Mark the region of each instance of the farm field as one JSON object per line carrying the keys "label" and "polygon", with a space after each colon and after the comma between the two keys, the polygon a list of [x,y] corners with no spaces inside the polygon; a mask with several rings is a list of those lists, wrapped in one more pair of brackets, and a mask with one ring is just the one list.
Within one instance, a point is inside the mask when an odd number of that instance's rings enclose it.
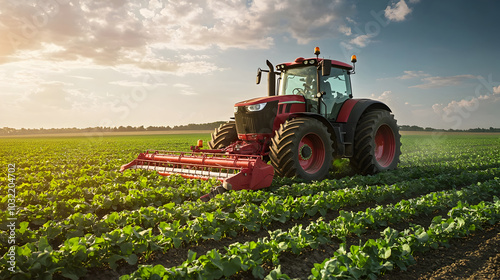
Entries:
{"label": "farm field", "polygon": [[165,177],[143,170],[118,172],[119,167],[148,149],[187,151],[198,139],[209,140],[210,134],[150,135],[87,137],[0,138],[1,184],[0,218],[1,224],[0,279],[305,279],[495,279],[500,277],[500,134],[403,134],[401,162],[397,170],[367,176],[353,175],[346,160],[337,160],[328,180],[306,183],[291,178],[275,178],[271,188],[253,192],[242,191],[225,193],[206,203],[196,200],[214,185],[213,181],[186,180],[177,176]]}

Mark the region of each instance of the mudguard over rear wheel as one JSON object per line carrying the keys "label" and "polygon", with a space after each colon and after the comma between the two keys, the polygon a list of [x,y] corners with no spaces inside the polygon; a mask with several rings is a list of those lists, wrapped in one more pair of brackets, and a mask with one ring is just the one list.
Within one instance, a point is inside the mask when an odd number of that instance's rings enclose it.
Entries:
{"label": "mudguard over rear wheel", "polygon": [[270,155],[271,163],[275,170],[276,175],[284,177],[290,177],[295,176],[307,180],[322,180],[327,176],[330,169],[333,165],[333,141],[330,134],[325,126],[318,120],[311,118],[297,118],[287,121],[277,130],[270,147]]}
{"label": "mudguard over rear wheel", "polygon": [[226,147],[237,140],[238,140],[238,134],[237,136],[236,126],[234,121],[231,121],[226,123],[219,126],[219,128],[215,129],[211,136],[211,140],[207,143],[211,149],[221,149]]}
{"label": "mudguard over rear wheel", "polygon": [[373,110],[364,113],[358,121],[355,133],[354,142],[354,154],[350,161],[353,168],[358,172],[364,175],[376,173],[382,171],[395,169],[399,162],[401,144],[400,139],[399,129],[393,115],[389,111],[383,110]]}

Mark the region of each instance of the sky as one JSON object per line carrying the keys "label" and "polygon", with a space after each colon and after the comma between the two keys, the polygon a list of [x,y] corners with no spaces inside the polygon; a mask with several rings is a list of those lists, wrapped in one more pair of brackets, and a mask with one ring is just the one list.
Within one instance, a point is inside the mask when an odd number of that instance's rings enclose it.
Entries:
{"label": "sky", "polygon": [[352,54],[357,54],[356,73],[352,77],[353,97],[380,100],[391,108],[399,124],[438,128],[456,129],[500,127],[500,42],[498,16],[500,2],[492,0],[463,1],[459,0],[393,0],[389,1],[315,0],[207,0],[203,1],[157,0],[132,1],[118,0],[95,1],[87,0],[6,0],[0,2],[0,127],[23,128],[69,128],[135,126],[168,126],[229,120],[233,113],[234,103],[267,94],[266,82],[255,85],[256,68],[266,68],[266,58],[274,64],[293,61],[298,57],[313,57],[314,46],[322,48],[320,57],[348,62]]}

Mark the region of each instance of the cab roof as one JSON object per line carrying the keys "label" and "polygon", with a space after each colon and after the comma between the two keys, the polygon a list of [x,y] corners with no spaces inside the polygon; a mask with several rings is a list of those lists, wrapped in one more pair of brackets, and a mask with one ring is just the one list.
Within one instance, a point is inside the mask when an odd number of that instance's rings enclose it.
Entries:
{"label": "cab roof", "polygon": [[[302,65],[316,65],[323,60],[325,59],[321,58],[309,58],[297,57],[294,62],[283,63],[276,65],[276,69],[279,70],[291,67]],[[331,60],[332,67],[342,68],[343,69],[351,70],[353,69],[352,65],[347,64],[336,60]]]}

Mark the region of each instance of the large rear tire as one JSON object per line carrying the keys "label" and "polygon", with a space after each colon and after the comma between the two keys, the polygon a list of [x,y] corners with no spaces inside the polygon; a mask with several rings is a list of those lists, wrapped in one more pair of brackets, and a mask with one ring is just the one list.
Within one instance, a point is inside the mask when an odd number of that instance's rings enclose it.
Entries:
{"label": "large rear tire", "polygon": [[377,173],[381,171],[396,169],[399,162],[401,144],[400,139],[399,129],[393,115],[389,111],[383,110],[374,110],[363,113],[357,124],[354,140],[354,154],[350,161],[353,168],[359,173],[365,175]]}
{"label": "large rear tire", "polygon": [[275,170],[275,174],[282,177],[291,177],[296,176],[308,181],[325,179],[333,165],[333,141],[330,134],[325,126],[318,120],[311,118],[296,118],[287,121],[277,130],[270,147],[270,155],[271,163]]}
{"label": "large rear tire", "polygon": [[238,140],[238,134],[237,136],[236,126],[234,120],[221,125],[215,129],[211,136],[211,140],[207,143],[211,149],[221,149],[226,147],[237,140]]}

